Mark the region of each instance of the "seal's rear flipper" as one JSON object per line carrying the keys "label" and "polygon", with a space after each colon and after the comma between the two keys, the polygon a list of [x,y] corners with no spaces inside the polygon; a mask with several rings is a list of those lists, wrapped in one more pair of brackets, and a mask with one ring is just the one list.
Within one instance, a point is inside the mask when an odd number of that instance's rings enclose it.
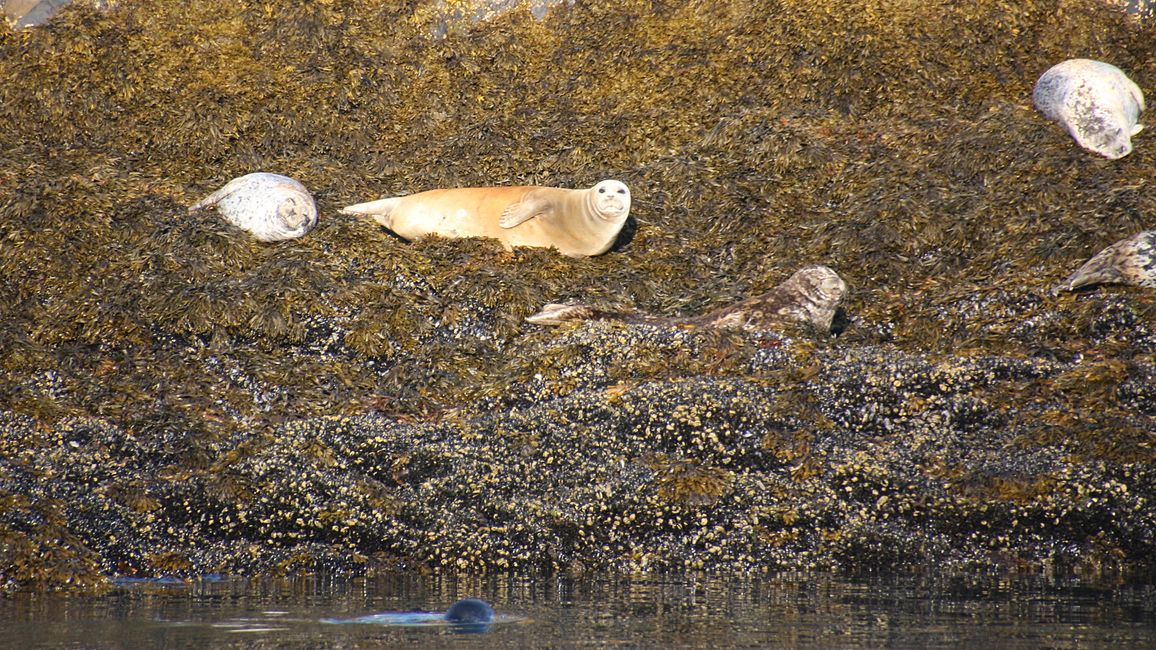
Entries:
{"label": "seal's rear flipper", "polygon": [[584,304],[562,304],[552,303],[546,305],[537,313],[525,318],[526,322],[542,325],[558,325],[569,322],[588,320],[595,316],[595,310]]}
{"label": "seal's rear flipper", "polygon": [[338,210],[342,214],[372,216],[378,223],[386,227],[391,227],[391,222],[390,215],[399,202],[401,197],[393,197],[347,206]]}
{"label": "seal's rear flipper", "polygon": [[231,193],[233,193],[238,185],[238,179],[233,179],[225,185],[188,208],[189,213],[209,207],[214,206]]}
{"label": "seal's rear flipper", "polygon": [[1059,285],[1053,289],[1053,295],[1061,291],[1074,291],[1083,287],[1100,284],[1127,283],[1126,279],[1115,264],[1115,260],[1111,256],[1102,254],[1094,257],[1069,276]]}

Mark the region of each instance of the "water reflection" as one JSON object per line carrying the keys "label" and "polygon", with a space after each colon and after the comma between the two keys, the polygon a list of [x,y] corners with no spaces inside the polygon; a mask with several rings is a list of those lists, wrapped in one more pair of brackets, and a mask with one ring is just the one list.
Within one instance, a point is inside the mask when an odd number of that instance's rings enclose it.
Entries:
{"label": "water reflection", "polygon": [[[0,602],[0,648],[306,648],[317,647],[376,648],[418,643],[425,647],[500,646],[863,648],[899,647],[958,648],[986,646],[1006,648],[1156,648],[1156,589],[1152,580],[1119,583],[1042,577],[981,579],[954,577],[842,579],[824,574],[796,574],[751,578],[709,576],[567,577],[536,579],[496,577],[421,576],[406,574],[354,580],[337,580],[315,577],[273,580],[210,580],[188,583],[139,583],[123,585],[104,597],[87,598],[21,594]],[[448,626],[331,625],[321,619],[352,619],[380,612],[444,612],[452,603],[472,596],[489,601],[497,613],[494,624],[484,635],[455,635]]]}

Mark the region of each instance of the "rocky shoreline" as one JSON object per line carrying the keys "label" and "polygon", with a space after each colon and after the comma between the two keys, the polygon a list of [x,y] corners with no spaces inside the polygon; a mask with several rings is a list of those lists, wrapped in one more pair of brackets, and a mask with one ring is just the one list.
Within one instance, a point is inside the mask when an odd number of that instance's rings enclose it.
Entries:
{"label": "rocky shoreline", "polygon": [[[0,414],[0,588],[102,589],[109,578],[397,569],[499,572],[848,570],[1089,571],[1151,570],[1156,553],[1156,293],[1112,286],[1053,296],[1049,289],[1102,246],[1153,225],[1152,146],[1142,131],[1130,156],[1111,162],[1084,152],[1029,104],[1034,78],[1056,60],[1076,55],[1113,60],[1145,89],[1156,87],[1151,36],[1132,19],[1094,2],[977,3],[935,15],[921,4],[862,2],[830,9],[803,3],[573,4],[539,18],[517,11],[433,38],[419,13],[370,3],[235,5],[204,0],[179,11],[158,1],[100,11],[77,5],[39,29],[0,32]],[[581,260],[479,240],[400,242],[375,224],[336,212],[357,198],[432,187],[524,182],[580,188],[608,175],[623,179],[636,199],[630,223],[609,254]],[[851,286],[838,336],[801,329],[744,333],[598,321],[547,329],[523,321],[546,303],[569,301],[670,316],[696,315],[762,292],[814,262],[832,266]],[[313,190],[321,218],[302,240],[262,245],[208,213],[186,214],[185,207],[227,179],[256,169],[291,174]]]}

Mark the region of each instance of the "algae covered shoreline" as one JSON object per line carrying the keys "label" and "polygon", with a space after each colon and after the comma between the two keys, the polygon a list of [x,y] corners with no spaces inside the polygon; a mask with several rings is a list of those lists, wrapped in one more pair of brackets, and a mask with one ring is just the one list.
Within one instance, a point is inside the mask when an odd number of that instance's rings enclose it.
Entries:
{"label": "algae covered shoreline", "polygon": [[[1083,151],[1029,104],[1034,79],[1056,61],[1079,56],[1112,61],[1149,92],[1156,84],[1152,26],[1094,1],[1001,3],[585,2],[558,6],[540,20],[521,10],[437,32],[437,6],[422,3],[140,1],[102,11],[73,5],[44,27],[0,34],[0,585],[99,588],[107,577],[413,568],[471,571],[914,570],[931,566],[994,570],[1151,568],[1156,552],[1156,293],[1120,286],[1052,297],[1048,290],[1101,247],[1154,225],[1152,133],[1138,134],[1132,155],[1110,162]],[[635,200],[630,223],[610,253],[584,260],[477,240],[399,241],[371,222],[336,213],[350,202],[438,187],[526,183],[584,188],[607,176],[626,181]],[[848,282],[847,326],[836,338],[805,331],[747,334],[599,322],[548,330],[522,321],[546,303],[570,300],[670,316],[698,314],[770,289],[805,264],[828,264]],[[314,192],[321,219],[303,239],[264,245],[190,205],[231,178],[257,170],[292,175]]]}

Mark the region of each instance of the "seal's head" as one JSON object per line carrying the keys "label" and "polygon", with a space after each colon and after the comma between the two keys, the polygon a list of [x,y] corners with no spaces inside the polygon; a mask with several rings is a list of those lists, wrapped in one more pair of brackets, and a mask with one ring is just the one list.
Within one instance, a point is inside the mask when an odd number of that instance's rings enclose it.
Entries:
{"label": "seal's head", "polygon": [[289,230],[298,230],[304,225],[309,224],[316,225],[316,209],[311,201],[307,204],[300,196],[289,195],[277,206],[277,216]]}
{"label": "seal's head", "polygon": [[446,612],[444,618],[450,625],[453,631],[461,633],[481,633],[487,631],[494,620],[494,611],[488,603],[479,599],[470,598],[456,601]]}
{"label": "seal's head", "polygon": [[783,311],[793,314],[796,319],[809,323],[821,332],[829,332],[838,306],[847,290],[846,282],[833,270],[821,264],[801,268],[776,289],[781,294],[779,300],[786,302],[788,306]]}
{"label": "seal's head", "polygon": [[838,302],[846,291],[847,286],[844,280],[834,271],[828,267],[820,265],[813,265],[799,270],[791,277],[799,282],[801,287],[805,287],[804,291],[819,301],[826,302]]}
{"label": "seal's head", "polygon": [[492,622],[494,617],[494,611],[488,603],[479,599],[469,598],[455,602],[445,613],[445,620],[453,624],[468,625],[487,624]]}
{"label": "seal's head", "polygon": [[629,189],[625,184],[619,181],[610,179],[601,181],[590,190],[593,212],[603,219],[610,221],[625,219],[629,212],[631,205],[631,197]]}

